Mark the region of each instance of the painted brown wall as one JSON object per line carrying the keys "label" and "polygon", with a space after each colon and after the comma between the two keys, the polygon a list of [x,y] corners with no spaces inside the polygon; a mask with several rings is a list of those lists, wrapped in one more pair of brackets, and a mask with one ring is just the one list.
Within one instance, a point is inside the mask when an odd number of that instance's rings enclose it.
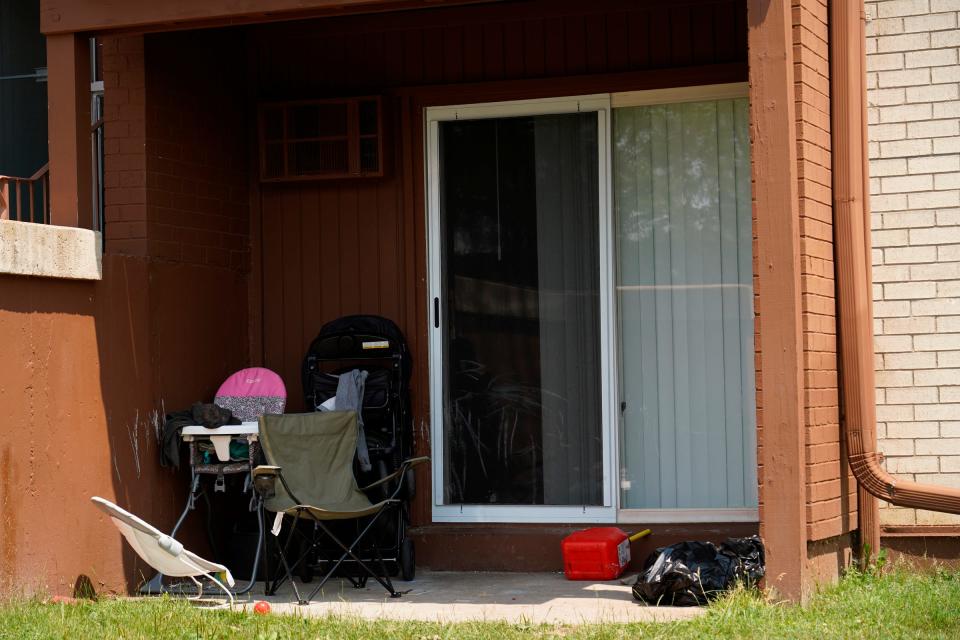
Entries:
{"label": "painted brown wall", "polygon": [[[68,592],[79,573],[90,576],[98,588],[121,591],[147,570],[124,545],[114,527],[89,504],[89,496],[102,495],[167,529],[183,505],[186,478],[158,465],[157,436],[161,406],[178,407],[211,394],[218,379],[245,361],[245,333],[223,331],[205,300],[207,287],[240,290],[236,300],[220,309],[242,316],[245,311],[244,287],[234,276],[190,266],[163,264],[148,259],[106,255],[102,282],[72,282],[12,276],[0,277],[0,349],[6,364],[0,371],[0,412],[4,417],[0,447],[0,590]],[[188,325],[168,303],[174,297],[196,312]],[[194,533],[187,537],[202,542]],[[174,337],[169,330],[181,328]]]}

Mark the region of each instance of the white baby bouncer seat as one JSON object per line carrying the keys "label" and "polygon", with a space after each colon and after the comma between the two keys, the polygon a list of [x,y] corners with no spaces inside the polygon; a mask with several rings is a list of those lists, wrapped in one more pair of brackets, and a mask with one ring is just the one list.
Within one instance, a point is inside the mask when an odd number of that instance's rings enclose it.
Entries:
{"label": "white baby bouncer seat", "polygon": [[[206,577],[223,590],[233,605],[233,596],[228,586],[233,587],[235,582],[229,570],[224,566],[204,559],[184,548],[182,543],[162,532],[135,515],[100,497],[90,498],[97,507],[108,515],[137,554],[149,565],[164,575],[175,577],[188,577],[198,586],[198,599],[202,593],[202,585],[196,577]],[[223,581],[216,576],[221,573]]]}

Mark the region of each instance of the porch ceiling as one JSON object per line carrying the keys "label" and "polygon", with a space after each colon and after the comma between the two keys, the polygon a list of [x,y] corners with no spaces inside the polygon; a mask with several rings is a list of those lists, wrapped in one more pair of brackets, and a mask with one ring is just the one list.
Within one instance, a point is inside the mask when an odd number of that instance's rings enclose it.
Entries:
{"label": "porch ceiling", "polygon": [[41,31],[45,34],[130,30],[139,31],[161,31],[235,25],[352,14],[495,2],[503,0],[225,0],[168,0],[159,3],[151,0],[127,0],[123,2],[113,2],[106,0],[41,0]]}

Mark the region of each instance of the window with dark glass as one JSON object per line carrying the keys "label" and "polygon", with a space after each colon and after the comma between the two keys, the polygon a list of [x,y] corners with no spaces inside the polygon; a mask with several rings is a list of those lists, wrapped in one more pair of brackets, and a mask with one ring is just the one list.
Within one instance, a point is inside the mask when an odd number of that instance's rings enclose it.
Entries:
{"label": "window with dark glass", "polygon": [[343,99],[303,101],[265,104],[260,106],[260,181],[271,182],[298,180],[369,177],[383,176],[383,155],[381,101],[379,96]]}

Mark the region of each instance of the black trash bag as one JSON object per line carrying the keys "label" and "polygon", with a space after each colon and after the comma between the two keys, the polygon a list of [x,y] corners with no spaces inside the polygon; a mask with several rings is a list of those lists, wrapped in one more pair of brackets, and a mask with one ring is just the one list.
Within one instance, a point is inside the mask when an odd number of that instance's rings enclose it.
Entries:
{"label": "black trash bag", "polygon": [[676,606],[696,606],[705,604],[740,582],[748,586],[754,586],[764,574],[764,550],[762,542],[757,535],[746,538],[730,538],[718,547],[710,542],[688,541],[658,549],[648,557],[644,569],[631,589],[635,598],[653,605]]}
{"label": "black trash bag", "polygon": [[719,552],[734,559],[734,572],[732,582],[735,583],[739,582],[751,588],[756,586],[765,573],[765,555],[763,543],[758,535],[741,538],[729,538],[720,545]]}

